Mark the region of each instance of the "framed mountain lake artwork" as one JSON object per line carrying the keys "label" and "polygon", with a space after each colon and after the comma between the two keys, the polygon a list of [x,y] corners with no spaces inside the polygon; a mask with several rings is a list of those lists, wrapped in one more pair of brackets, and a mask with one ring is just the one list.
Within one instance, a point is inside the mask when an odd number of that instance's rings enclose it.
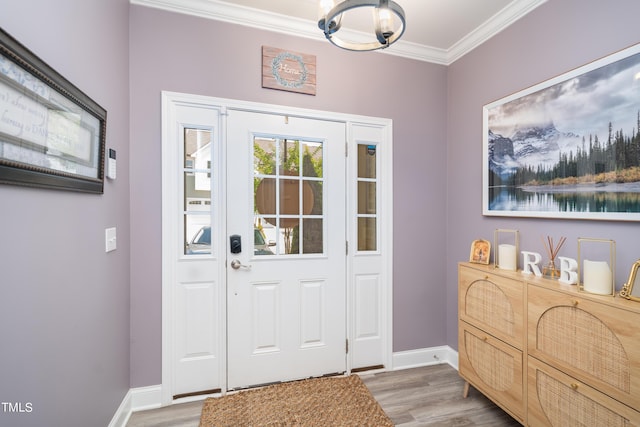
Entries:
{"label": "framed mountain lake artwork", "polygon": [[489,104],[483,106],[483,214],[489,216],[530,217],[640,221],[640,43],[631,47]]}

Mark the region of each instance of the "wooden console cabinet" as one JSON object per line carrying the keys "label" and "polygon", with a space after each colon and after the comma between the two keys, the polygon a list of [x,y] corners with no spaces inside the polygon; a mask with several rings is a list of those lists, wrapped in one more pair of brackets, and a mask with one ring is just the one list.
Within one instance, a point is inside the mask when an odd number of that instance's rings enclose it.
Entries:
{"label": "wooden console cabinet", "polygon": [[521,282],[511,277],[495,274],[490,270],[459,266],[459,371],[461,376],[519,421],[524,422],[525,411],[524,400],[524,375],[523,371],[525,342],[524,313],[524,289]]}
{"label": "wooden console cabinet", "polygon": [[459,373],[465,380],[500,406],[522,424],[530,426],[640,426],[640,307],[640,303],[623,299],[578,292],[576,286],[564,285],[556,281],[471,263],[460,263],[458,272],[459,310]]}

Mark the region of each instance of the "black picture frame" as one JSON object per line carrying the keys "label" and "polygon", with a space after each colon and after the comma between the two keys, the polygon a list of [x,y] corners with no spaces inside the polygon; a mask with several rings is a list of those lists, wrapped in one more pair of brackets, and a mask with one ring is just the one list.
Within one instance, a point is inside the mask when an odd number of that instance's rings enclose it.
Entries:
{"label": "black picture frame", "polygon": [[640,221],[640,77],[640,43],[483,106],[483,215],[491,216],[636,221]]}
{"label": "black picture frame", "polygon": [[104,188],[104,173],[107,111],[0,27],[0,183],[103,194]]}

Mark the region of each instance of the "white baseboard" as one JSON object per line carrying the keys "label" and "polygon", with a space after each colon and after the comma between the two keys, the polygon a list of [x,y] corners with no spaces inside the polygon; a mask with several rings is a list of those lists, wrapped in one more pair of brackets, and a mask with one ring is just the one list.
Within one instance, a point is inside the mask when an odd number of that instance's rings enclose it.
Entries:
{"label": "white baseboard", "polygon": [[155,386],[143,387],[132,389],[132,410],[134,411],[153,409],[161,407],[162,395],[162,385],[157,385]]}
{"label": "white baseboard", "polygon": [[394,353],[392,358],[393,362],[392,370],[399,370],[432,365],[446,363],[458,370],[458,353],[449,346],[441,346],[439,347],[435,347],[398,352]]}
{"label": "white baseboard", "polygon": [[152,386],[130,389],[126,395],[108,427],[125,427],[130,417],[133,412],[157,408],[161,407],[161,385]]}
{"label": "white baseboard", "polygon": [[[458,370],[458,353],[449,346],[436,347],[398,352],[394,353],[392,357],[392,370],[399,370],[432,365],[446,363]],[[162,397],[162,385],[150,386],[131,389],[126,395],[108,427],[125,427],[128,420],[133,412],[157,408],[161,407]]]}
{"label": "white baseboard", "polygon": [[132,408],[131,401],[132,390],[130,389],[126,394],[123,400],[117,410],[108,426],[109,427],[125,427],[130,417],[132,412]]}

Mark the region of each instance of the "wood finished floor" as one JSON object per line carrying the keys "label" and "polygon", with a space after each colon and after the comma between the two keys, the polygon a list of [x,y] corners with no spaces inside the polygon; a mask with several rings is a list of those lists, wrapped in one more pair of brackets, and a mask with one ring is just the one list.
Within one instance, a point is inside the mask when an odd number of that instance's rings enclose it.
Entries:
{"label": "wood finished floor", "polygon": [[[446,427],[488,426],[495,427],[521,425],[472,387],[466,399],[462,397],[464,382],[458,375],[457,370],[446,364],[374,374],[361,374],[362,379],[376,399],[396,426],[411,427],[441,426]],[[173,405],[168,407],[133,413],[125,427],[198,427],[203,401]]]}

